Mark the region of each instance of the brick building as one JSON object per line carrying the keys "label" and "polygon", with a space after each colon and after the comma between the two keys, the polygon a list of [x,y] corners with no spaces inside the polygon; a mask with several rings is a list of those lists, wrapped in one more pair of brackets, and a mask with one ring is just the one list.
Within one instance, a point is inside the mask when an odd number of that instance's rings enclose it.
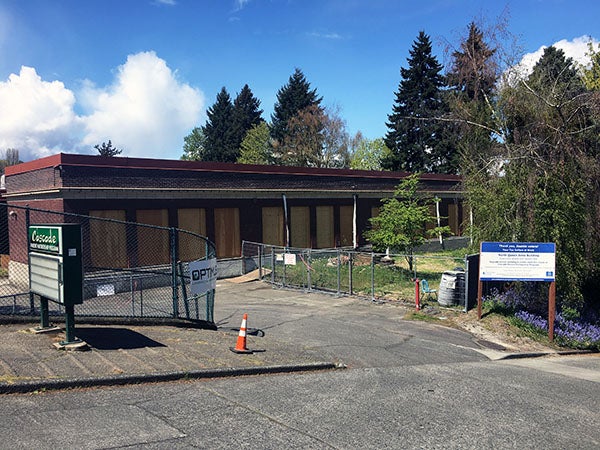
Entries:
{"label": "brick building", "polygon": [[[323,248],[364,245],[363,232],[368,228],[369,218],[377,213],[381,198],[391,196],[395,188],[406,173],[233,164],[83,155],[62,153],[6,168],[6,189],[5,198],[9,205],[32,207],[189,230],[206,236],[216,244],[218,258],[240,257],[242,240],[298,247]],[[462,195],[459,176],[451,175],[423,174],[422,187],[426,194],[440,198],[442,225],[448,224],[455,235],[460,235],[463,216]],[[109,245],[102,238],[102,229],[90,238],[91,247]],[[111,250],[117,263],[123,250],[116,245]]]}

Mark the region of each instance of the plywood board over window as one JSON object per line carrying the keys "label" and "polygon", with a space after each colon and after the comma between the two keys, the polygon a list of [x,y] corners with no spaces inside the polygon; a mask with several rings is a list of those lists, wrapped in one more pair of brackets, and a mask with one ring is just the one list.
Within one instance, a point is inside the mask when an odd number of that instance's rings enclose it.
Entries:
{"label": "plywood board over window", "polygon": [[285,245],[284,224],[284,212],[282,207],[262,207],[262,243],[271,245],[280,246]]}
{"label": "plywood board over window", "polygon": [[333,206],[316,206],[316,218],[317,234],[316,238],[317,244],[317,248],[332,248],[335,246],[334,237],[334,215]]}
{"label": "plywood board over window", "polygon": [[354,213],[354,206],[340,206],[340,246],[352,246],[354,243],[353,235]]}
{"label": "plywood board over window", "polygon": [[303,206],[295,206],[290,208],[290,222],[291,246],[299,248],[311,248],[310,229],[310,208]]}
{"label": "plywood board over window", "polygon": [[[138,262],[139,266],[148,266],[168,264],[170,260],[170,239],[169,230],[149,227],[137,226]],[[136,210],[136,223],[168,228],[168,209],[158,209],[154,210]]]}
{"label": "plywood board over window", "polygon": [[239,257],[241,254],[240,229],[239,208],[215,208],[214,212],[215,228],[215,241],[217,257],[221,258],[232,257]]}
{"label": "plywood board over window", "polygon": [[[99,218],[98,220],[90,219],[90,253],[92,267],[99,269],[112,268],[124,268],[128,267],[127,252],[126,224],[122,223],[114,222],[110,220],[125,221],[126,217],[126,210],[91,210],[88,215]],[[99,220],[101,219],[111,219],[109,220]]]}
{"label": "plywood board over window", "polygon": [[[177,210],[178,218],[178,229],[188,231],[202,236],[206,236],[206,211],[202,208],[185,208]],[[187,262],[196,260],[205,257],[206,253],[206,245],[204,241],[192,235],[184,233],[179,233],[178,246],[178,260]]]}

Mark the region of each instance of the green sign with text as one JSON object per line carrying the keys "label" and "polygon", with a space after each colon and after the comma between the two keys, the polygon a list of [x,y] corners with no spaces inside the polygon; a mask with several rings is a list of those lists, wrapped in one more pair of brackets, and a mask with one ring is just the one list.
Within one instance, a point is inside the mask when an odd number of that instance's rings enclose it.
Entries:
{"label": "green sign with text", "polygon": [[57,227],[41,226],[29,226],[29,251],[40,251],[55,254],[62,254],[61,237],[61,228]]}

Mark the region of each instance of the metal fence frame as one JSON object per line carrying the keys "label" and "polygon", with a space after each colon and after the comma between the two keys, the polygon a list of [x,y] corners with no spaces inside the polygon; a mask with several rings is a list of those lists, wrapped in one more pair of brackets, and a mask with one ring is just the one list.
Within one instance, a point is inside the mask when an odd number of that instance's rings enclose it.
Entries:
{"label": "metal fence frame", "polygon": [[[404,281],[412,280],[414,288],[415,280],[427,278],[428,274],[421,271],[418,266],[425,261],[437,260],[436,264],[448,266],[445,270],[455,269],[459,264],[465,273],[464,281],[459,284],[456,294],[458,305],[462,305],[465,312],[473,305],[476,293],[469,286],[469,272],[476,273],[477,269],[473,269],[472,257],[457,258],[449,256],[413,255],[413,271],[408,278],[408,265],[402,271],[398,268],[404,264],[407,255],[360,251],[349,248],[317,249],[286,247],[247,241],[242,241],[243,272],[247,273],[257,269],[259,279],[283,288],[300,289],[307,292],[316,291],[330,293],[336,295],[355,295],[375,301],[390,298],[390,291],[387,294],[379,275],[388,271],[392,274],[386,279],[404,276]],[[415,303],[415,288],[409,295],[392,295],[393,300]],[[324,259],[330,273],[329,280],[318,280],[320,275],[317,270],[322,271]],[[320,269],[315,269],[314,265],[316,260],[320,260]],[[369,280],[365,291],[365,278]],[[432,283],[437,289],[437,280]]]}
{"label": "metal fence frame", "polygon": [[[78,223],[87,228],[82,240],[83,254],[92,252],[90,240],[86,239],[92,223],[102,223],[106,227],[115,226],[128,231],[125,237],[129,251],[137,252],[139,248],[135,237],[131,243],[129,238],[147,232],[162,238],[156,244],[164,249],[168,247],[168,262],[161,261],[157,264],[140,264],[124,267],[93,267],[84,261],[84,303],[75,307],[75,317],[132,318],[136,319],[165,318],[214,322],[214,308],[215,290],[197,296],[191,295],[190,288],[189,261],[216,258],[215,245],[205,237],[192,232],[172,227],[165,227],[42,209],[0,203],[0,209],[5,208],[9,222],[12,218],[8,211],[25,215],[25,220],[8,226],[0,224],[0,239],[9,241],[9,228],[13,227],[13,232],[25,233],[30,224],[42,221],[49,223]],[[28,291],[28,276],[25,269],[19,273],[0,276],[0,316],[30,316],[39,314],[39,297]],[[9,248],[9,255],[27,251],[27,242],[13,243],[14,248]],[[179,253],[180,244],[193,248],[192,255],[181,261]],[[60,315],[64,313],[64,306],[53,302],[50,306],[50,315]]]}

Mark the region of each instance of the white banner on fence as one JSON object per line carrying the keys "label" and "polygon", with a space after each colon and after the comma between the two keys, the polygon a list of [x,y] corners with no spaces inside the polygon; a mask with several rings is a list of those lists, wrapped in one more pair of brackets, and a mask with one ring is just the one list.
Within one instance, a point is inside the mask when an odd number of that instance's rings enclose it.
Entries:
{"label": "white banner on fence", "polygon": [[287,265],[296,265],[296,254],[290,253],[286,253],[284,256],[284,264]]}
{"label": "white banner on fence", "polygon": [[216,288],[217,274],[217,262],[216,258],[211,258],[213,259],[193,261],[189,263],[189,269],[191,281],[190,282],[190,292],[194,295],[200,295]]}

